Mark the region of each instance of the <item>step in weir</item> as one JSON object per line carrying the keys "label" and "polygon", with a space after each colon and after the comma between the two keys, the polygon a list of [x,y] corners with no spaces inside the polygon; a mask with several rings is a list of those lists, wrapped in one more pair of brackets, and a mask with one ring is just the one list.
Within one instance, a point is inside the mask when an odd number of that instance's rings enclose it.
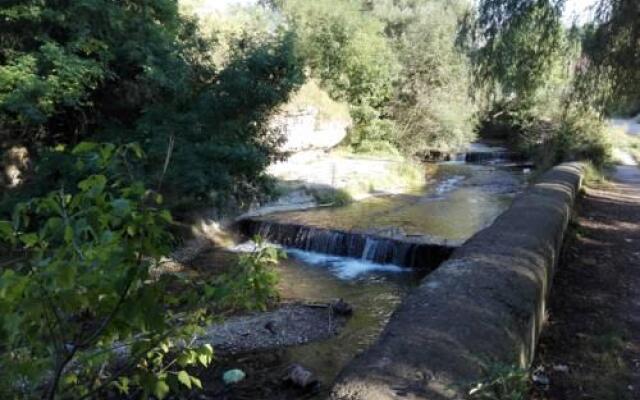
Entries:
{"label": "step in weir", "polygon": [[338,256],[356,258],[380,264],[391,264],[403,267],[430,270],[434,269],[449,257],[455,248],[455,244],[437,240],[429,241],[394,238],[364,233],[329,229],[292,223],[275,222],[267,220],[247,218],[237,222],[239,232],[248,237],[258,235],[270,242],[291,248],[312,252]]}

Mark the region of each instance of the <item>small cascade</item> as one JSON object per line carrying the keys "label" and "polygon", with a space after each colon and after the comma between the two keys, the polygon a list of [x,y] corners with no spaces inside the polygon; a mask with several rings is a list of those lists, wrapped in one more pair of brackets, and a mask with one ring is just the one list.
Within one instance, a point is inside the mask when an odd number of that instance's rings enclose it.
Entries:
{"label": "small cascade", "polygon": [[493,162],[496,163],[503,162],[522,161],[525,159],[522,154],[509,151],[502,150],[498,151],[485,151],[471,152],[465,153],[464,161],[468,163],[489,163]]}
{"label": "small cascade", "polygon": [[477,163],[488,164],[512,162],[522,162],[527,161],[525,156],[519,153],[506,150],[495,150],[484,149],[480,150],[473,150],[465,152],[451,152],[451,153],[435,151],[430,152],[424,155],[424,160],[428,162],[468,163]]}
{"label": "small cascade", "polygon": [[286,247],[312,252],[344,257],[349,257],[379,264],[392,264],[397,266],[432,270],[449,257],[454,248],[446,244],[414,242],[355,232],[326,229],[295,224],[274,222],[256,219],[243,219],[237,223],[240,232],[248,237],[258,235],[270,242],[279,244]]}

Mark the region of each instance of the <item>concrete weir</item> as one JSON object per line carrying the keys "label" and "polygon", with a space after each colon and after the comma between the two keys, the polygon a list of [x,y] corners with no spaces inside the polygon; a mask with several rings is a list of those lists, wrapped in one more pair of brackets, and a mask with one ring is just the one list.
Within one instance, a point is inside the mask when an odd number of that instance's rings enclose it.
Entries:
{"label": "concrete weir", "polygon": [[320,228],[293,223],[286,223],[255,219],[242,219],[237,224],[239,231],[247,237],[258,235],[271,242],[297,249],[324,254],[356,258],[380,264],[392,264],[402,267],[417,268],[429,271],[434,269],[450,256],[457,244],[446,241],[434,239],[430,242],[403,240],[356,232]]}
{"label": "concrete weir", "polygon": [[489,227],[479,232],[453,253],[452,257],[427,277],[399,306],[377,342],[355,359],[341,372],[331,393],[331,400],[352,400],[425,399],[432,400],[468,398],[469,390],[487,377],[487,369],[500,365],[530,366],[544,317],[545,303],[575,198],[581,183],[584,168],[578,163],[566,163],[555,167],[543,175],[538,182],[517,198],[509,209]]}

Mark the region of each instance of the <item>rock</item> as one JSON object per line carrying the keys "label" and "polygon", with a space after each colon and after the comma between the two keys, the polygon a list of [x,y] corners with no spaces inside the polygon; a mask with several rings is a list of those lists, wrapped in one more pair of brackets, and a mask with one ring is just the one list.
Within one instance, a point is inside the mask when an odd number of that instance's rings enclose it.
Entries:
{"label": "rock", "polygon": [[553,365],[553,370],[559,372],[567,373],[569,371],[569,367],[566,365],[563,364]]}
{"label": "rock", "polygon": [[264,328],[270,332],[270,333],[274,335],[277,333],[275,327],[275,325],[273,321],[268,321],[264,326]]}
{"label": "rock", "polygon": [[353,311],[353,309],[351,305],[346,302],[342,299],[339,299],[339,300],[331,305],[332,310],[334,314],[342,316],[348,316],[352,315]]}
{"label": "rock", "polygon": [[228,385],[237,383],[243,380],[246,376],[246,375],[242,370],[238,369],[230,369],[232,370],[227,370],[223,375],[223,379],[224,383]]}
{"label": "rock", "polygon": [[287,368],[287,373],[283,380],[288,383],[296,387],[303,388],[308,388],[317,384],[318,380],[314,378],[313,373],[305,368],[298,364],[293,364]]}
{"label": "rock", "polygon": [[537,385],[544,387],[548,386],[550,384],[550,380],[548,376],[541,370],[537,370],[539,371],[535,371],[532,375],[532,381]]}

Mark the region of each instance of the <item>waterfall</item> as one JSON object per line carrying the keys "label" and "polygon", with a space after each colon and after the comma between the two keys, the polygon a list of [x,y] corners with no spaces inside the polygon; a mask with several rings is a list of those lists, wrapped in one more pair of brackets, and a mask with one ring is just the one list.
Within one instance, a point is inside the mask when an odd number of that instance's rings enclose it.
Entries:
{"label": "waterfall", "polygon": [[393,264],[398,266],[430,270],[436,268],[440,263],[448,258],[453,250],[453,247],[441,244],[427,243],[396,239],[356,232],[351,232],[313,227],[296,224],[275,222],[256,219],[244,219],[238,222],[238,228],[241,233],[249,237],[258,235],[271,242],[287,247],[294,248],[306,251],[361,259],[380,264]]}
{"label": "waterfall", "polygon": [[465,154],[464,161],[470,163],[489,162],[493,161],[495,162],[518,161],[523,161],[524,159],[523,155],[514,152],[506,151],[492,151],[488,152],[469,152]]}

